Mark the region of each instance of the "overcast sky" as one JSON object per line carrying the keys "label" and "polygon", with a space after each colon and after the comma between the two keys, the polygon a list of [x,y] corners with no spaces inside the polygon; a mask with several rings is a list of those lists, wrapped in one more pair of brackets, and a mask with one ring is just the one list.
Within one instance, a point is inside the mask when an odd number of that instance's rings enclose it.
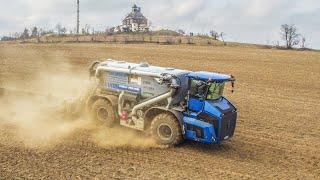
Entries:
{"label": "overcast sky", "polygon": [[[207,33],[212,29],[225,32],[227,40],[232,41],[266,44],[274,44],[280,40],[279,29],[282,23],[295,24],[298,28],[300,33],[306,37],[308,46],[315,48],[320,49],[320,0],[80,0],[80,4],[81,17],[80,21],[81,25],[88,24],[95,26],[97,30],[101,30],[111,26],[119,25],[122,19],[131,9],[132,3],[137,3],[137,5],[142,7],[143,14],[151,21],[153,29],[164,28],[175,29],[183,29],[187,32],[203,33]],[[39,26],[49,28],[53,28],[58,21],[65,26],[71,29],[75,28],[76,16],[76,0],[0,0],[0,35],[7,35],[11,32],[22,31],[24,27]]]}

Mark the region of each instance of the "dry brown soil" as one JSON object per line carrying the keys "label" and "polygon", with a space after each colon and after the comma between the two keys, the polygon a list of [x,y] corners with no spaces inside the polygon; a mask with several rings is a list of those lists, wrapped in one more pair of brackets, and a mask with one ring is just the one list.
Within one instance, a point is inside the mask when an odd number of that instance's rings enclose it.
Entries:
{"label": "dry brown soil", "polygon": [[[103,179],[109,178],[164,179],[207,179],[224,178],[239,179],[318,179],[320,175],[320,63],[320,52],[289,51],[240,47],[180,46],[142,44],[138,45],[86,44],[0,44],[0,87],[14,87],[19,89],[43,92],[52,88],[32,84],[33,80],[39,78],[43,73],[59,75],[64,73],[77,74],[78,78],[86,77],[86,67],[91,61],[112,58],[135,62],[146,61],[154,65],[193,70],[215,71],[232,74],[237,78],[235,94],[226,92],[226,96],[238,107],[239,115],[235,136],[229,141],[220,146],[186,142],[175,148],[165,148],[150,145],[133,132],[121,129],[117,131],[104,142],[104,129],[100,132],[98,127],[81,123],[77,124],[61,121],[73,131],[60,130],[60,125],[50,119],[50,125],[29,120],[34,116],[19,117],[19,111],[24,112],[26,107],[18,108],[8,116],[8,110],[0,110],[0,179],[27,178],[78,179],[94,178]],[[0,104],[0,109],[6,109],[9,104],[14,105],[17,100],[8,99]],[[57,80],[66,86],[73,80],[72,75]],[[10,115],[20,118],[16,121],[10,121]],[[41,142],[29,142],[29,137]],[[22,127],[20,123],[29,125]],[[36,136],[31,135],[36,132]]]}

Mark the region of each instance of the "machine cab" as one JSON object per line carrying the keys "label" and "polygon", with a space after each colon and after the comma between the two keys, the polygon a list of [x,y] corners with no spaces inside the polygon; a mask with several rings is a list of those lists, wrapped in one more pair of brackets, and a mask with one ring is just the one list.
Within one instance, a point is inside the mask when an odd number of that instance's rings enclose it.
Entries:
{"label": "machine cab", "polygon": [[231,82],[233,88],[234,79],[232,76],[216,73],[205,72],[201,71],[202,72],[193,72],[188,74],[189,81],[188,86],[188,94],[187,111],[184,118],[186,133],[186,138],[198,141],[205,143],[219,143],[224,140],[228,139],[233,136],[234,131],[235,127],[236,117],[236,109],[223,95],[224,87],[227,82]]}

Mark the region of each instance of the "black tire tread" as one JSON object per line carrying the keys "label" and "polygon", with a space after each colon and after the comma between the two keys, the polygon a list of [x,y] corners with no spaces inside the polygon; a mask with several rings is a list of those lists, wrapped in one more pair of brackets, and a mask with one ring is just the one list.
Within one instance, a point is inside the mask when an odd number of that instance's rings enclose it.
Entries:
{"label": "black tire tread", "polygon": [[[176,117],[171,114],[167,113],[163,113],[159,114],[152,120],[150,128],[151,134],[155,139],[158,144],[169,145],[167,146],[171,147],[175,146],[179,144],[183,141],[183,138],[180,125]],[[176,133],[176,134],[172,142],[164,144],[162,141],[157,138],[157,124],[158,126],[161,122],[165,122],[169,124],[173,129]]]}
{"label": "black tire tread", "polygon": [[96,121],[97,122],[99,122],[98,117],[97,119],[96,111],[99,107],[103,106],[107,109],[108,113],[108,117],[109,116],[107,121],[103,123],[104,125],[108,127],[112,127],[115,124],[116,120],[115,112],[113,108],[111,103],[107,100],[102,98],[100,98],[93,103],[90,114],[91,114],[92,119]]}

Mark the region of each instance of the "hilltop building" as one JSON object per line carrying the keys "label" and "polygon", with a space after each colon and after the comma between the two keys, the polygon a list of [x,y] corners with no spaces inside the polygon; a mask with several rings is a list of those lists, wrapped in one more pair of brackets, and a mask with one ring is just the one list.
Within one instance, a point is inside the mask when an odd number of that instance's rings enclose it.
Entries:
{"label": "hilltop building", "polygon": [[115,27],[114,31],[117,32],[144,32],[149,30],[149,25],[148,20],[141,12],[141,8],[134,4],[130,13],[126,15],[122,22],[122,25]]}

